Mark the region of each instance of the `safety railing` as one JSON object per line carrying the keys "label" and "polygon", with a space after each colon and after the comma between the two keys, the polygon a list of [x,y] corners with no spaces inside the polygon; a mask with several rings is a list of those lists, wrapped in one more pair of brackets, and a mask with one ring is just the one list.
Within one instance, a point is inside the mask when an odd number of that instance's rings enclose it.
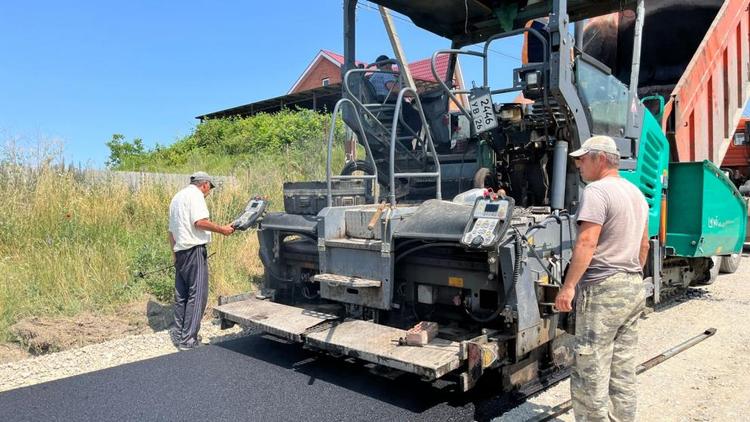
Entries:
{"label": "safety railing", "polygon": [[[403,126],[409,131],[413,138],[418,136],[399,114],[395,112],[395,104],[367,103],[362,103],[357,96],[352,92],[350,82],[352,75],[360,74],[363,79],[366,73],[378,73],[399,75],[399,72],[390,70],[370,69],[351,69],[344,74],[344,88],[348,97],[358,106],[357,108],[361,110],[373,121],[374,125],[385,133],[390,131],[382,122],[379,115],[377,115],[371,110],[377,110],[379,111],[388,109],[393,110],[395,114]],[[412,152],[402,145],[400,145],[401,149],[400,152],[412,159],[419,160],[419,157],[415,156]],[[376,140],[387,145],[383,140],[376,136]],[[423,128],[427,123],[423,120]]]}
{"label": "safety railing", "polygon": [[[399,92],[397,100],[392,124],[389,165],[390,175],[390,188],[389,197],[391,205],[396,205],[395,186],[395,178],[401,178],[424,177],[434,177],[436,180],[436,197],[438,200],[442,199],[441,188],[441,175],[439,159],[434,146],[431,133],[424,114],[420,99],[415,89],[408,87],[404,87]],[[424,125],[423,127],[426,135],[426,142],[422,145],[425,149],[425,144],[433,158],[435,171],[431,172],[409,172],[395,173],[395,150],[397,142],[397,120],[400,115],[404,97],[406,93],[411,93],[416,104],[416,108]]]}
{"label": "safety railing", "polygon": [[[423,111],[421,101],[415,89],[408,87],[402,88],[399,92],[393,110],[394,112],[390,131],[372,111],[374,109],[382,109],[386,105],[378,103],[362,103],[351,90],[350,79],[354,74],[361,73],[364,78],[364,73],[381,73],[399,75],[398,71],[375,69],[351,69],[344,74],[344,88],[349,98],[385,132],[390,132],[389,152],[389,171],[390,175],[389,186],[389,200],[393,206],[396,202],[395,178],[430,177],[436,178],[436,198],[442,200],[440,167],[439,160],[434,145],[429,125]],[[407,92],[413,97],[422,125],[426,140],[422,144],[423,149],[427,149],[432,157],[435,171],[429,172],[396,172],[395,148],[401,148],[410,158],[422,162],[422,158],[416,156],[398,141],[404,139],[420,138],[418,134],[405,122],[402,111],[404,99]],[[398,122],[411,134],[406,136],[398,137]],[[357,123],[361,125],[361,120]],[[421,164],[426,165],[426,161]]]}
{"label": "safety railing", "polygon": [[[327,206],[331,207],[333,203],[332,185],[334,180],[346,180],[350,179],[369,180],[373,180],[373,203],[377,203],[377,197],[375,193],[377,189],[377,181],[378,173],[376,164],[369,146],[359,113],[358,114],[355,105],[349,98],[342,98],[336,102],[333,112],[327,147],[326,177],[327,187]],[[373,175],[332,175],[332,158],[333,144],[335,136],[336,123],[341,107],[348,103],[354,111],[360,136],[364,137],[363,142],[367,156],[373,169]]]}
{"label": "safety railing", "polygon": [[[543,57],[543,63],[527,64],[518,69],[514,69],[513,86],[509,88],[505,88],[496,90],[491,90],[490,93],[492,95],[523,90],[525,81],[521,78],[520,72],[526,72],[539,70],[542,78],[540,82],[540,86],[544,86],[549,66],[549,57],[546,39],[540,32],[532,28],[523,28],[495,35],[487,40],[484,45],[483,52],[455,49],[449,49],[439,50],[433,53],[431,60],[431,70],[434,78],[461,112],[468,118],[470,122],[474,120],[470,112],[466,109],[456,95],[467,95],[472,92],[469,90],[464,90],[454,89],[448,86],[443,79],[438,75],[437,68],[437,57],[443,54],[460,55],[467,55],[481,57],[483,62],[483,87],[489,88],[488,54],[490,45],[493,41],[518,35],[525,33],[529,33],[542,43]],[[543,89],[543,101],[545,106],[549,106],[547,89]],[[475,127],[471,124],[470,129],[471,136],[476,136]]]}

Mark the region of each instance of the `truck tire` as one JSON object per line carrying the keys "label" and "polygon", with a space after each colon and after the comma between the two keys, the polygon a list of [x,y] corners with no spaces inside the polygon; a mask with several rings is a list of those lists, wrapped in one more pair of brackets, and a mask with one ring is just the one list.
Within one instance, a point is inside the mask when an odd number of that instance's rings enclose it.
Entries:
{"label": "truck tire", "polygon": [[365,174],[370,175],[374,174],[374,170],[372,166],[369,162],[362,160],[356,160],[347,162],[341,171],[341,175],[352,175],[356,172],[361,172]]}
{"label": "truck tire", "polygon": [[703,285],[709,285],[713,284],[716,280],[719,274],[722,261],[722,256],[713,256],[710,260],[714,263],[708,272],[708,275],[706,279],[696,284]]}
{"label": "truck tire", "polygon": [[713,284],[716,280],[719,274],[722,261],[722,256],[714,256],[710,258],[711,262],[712,260],[710,269],[706,270],[703,274],[701,278],[691,281],[690,285],[695,285],[700,286],[709,285]]}
{"label": "truck tire", "polygon": [[741,259],[741,254],[732,254],[728,256],[723,256],[721,260],[720,271],[722,273],[732,274],[732,273],[736,272],[739,267]]}
{"label": "truck tire", "polygon": [[[344,176],[348,176],[355,175],[355,173],[363,174],[367,175],[371,175],[375,174],[375,171],[371,164],[367,161],[361,160],[347,162],[341,171],[340,175]],[[373,191],[372,184],[366,179],[362,179],[365,183],[365,192],[366,196],[370,197],[373,195]]]}

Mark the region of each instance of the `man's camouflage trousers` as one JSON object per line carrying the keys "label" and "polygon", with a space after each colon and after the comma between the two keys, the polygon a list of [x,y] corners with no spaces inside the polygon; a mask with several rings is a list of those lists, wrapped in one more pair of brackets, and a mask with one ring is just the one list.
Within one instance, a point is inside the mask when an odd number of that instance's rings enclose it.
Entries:
{"label": "man's camouflage trousers", "polygon": [[641,275],[636,273],[618,273],[601,282],[581,289],[576,300],[575,351],[576,361],[571,376],[571,394],[576,421],[634,421],[636,413],[636,371],[637,322],[645,306],[645,293]]}

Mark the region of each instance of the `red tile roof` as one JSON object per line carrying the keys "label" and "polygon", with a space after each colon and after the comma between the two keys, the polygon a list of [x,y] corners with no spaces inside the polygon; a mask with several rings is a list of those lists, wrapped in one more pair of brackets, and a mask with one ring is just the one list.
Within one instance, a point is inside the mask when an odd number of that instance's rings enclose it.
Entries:
{"label": "red tile roof", "polygon": [[[433,82],[437,82],[434,77],[431,70],[431,58],[429,58],[410,63],[409,66],[412,76],[415,80],[419,80]],[[437,57],[436,66],[437,74],[444,79],[447,73],[450,55],[442,54]]]}
{"label": "red tile roof", "polygon": [[343,65],[344,63],[344,56],[341,55],[328,50],[321,50],[321,52],[329,56],[336,61],[339,65]]}
{"label": "red tile roof", "polygon": [[[437,82],[434,77],[431,71],[431,58],[427,58],[410,63],[409,68],[414,79],[431,82]],[[449,60],[449,55],[443,54],[437,57],[437,67],[438,75],[444,78],[447,73]],[[334,60],[341,66],[344,64],[344,56],[328,50],[321,50],[321,52],[327,55]],[[357,61],[358,64],[363,62]]]}

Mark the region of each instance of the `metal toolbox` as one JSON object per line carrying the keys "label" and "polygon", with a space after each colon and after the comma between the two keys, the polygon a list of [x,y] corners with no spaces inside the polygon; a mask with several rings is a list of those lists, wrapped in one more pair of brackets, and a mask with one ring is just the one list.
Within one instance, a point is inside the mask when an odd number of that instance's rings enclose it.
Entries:
{"label": "metal toolbox", "polygon": [[[287,182],[283,184],[284,206],[285,212],[290,214],[311,215],[317,215],[319,211],[327,206],[327,186],[325,181],[312,181],[308,182]],[[333,180],[332,185],[333,206],[351,206],[372,203],[372,196],[368,187],[370,181],[365,182],[361,180]]]}

